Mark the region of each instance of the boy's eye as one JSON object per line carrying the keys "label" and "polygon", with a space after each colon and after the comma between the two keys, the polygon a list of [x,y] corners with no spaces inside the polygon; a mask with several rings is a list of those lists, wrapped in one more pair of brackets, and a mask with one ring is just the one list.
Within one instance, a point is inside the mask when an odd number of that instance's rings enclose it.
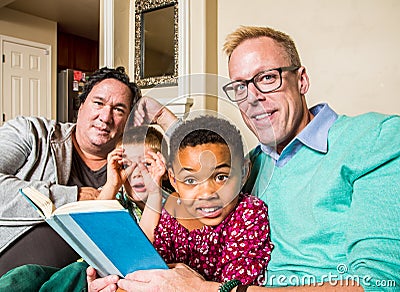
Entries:
{"label": "boy's eye", "polygon": [[222,182],[226,181],[229,177],[228,175],[220,174],[216,176],[216,181],[218,182]]}
{"label": "boy's eye", "polygon": [[189,179],[185,179],[184,182],[185,184],[192,185],[196,184],[196,180],[192,178],[187,178]]}

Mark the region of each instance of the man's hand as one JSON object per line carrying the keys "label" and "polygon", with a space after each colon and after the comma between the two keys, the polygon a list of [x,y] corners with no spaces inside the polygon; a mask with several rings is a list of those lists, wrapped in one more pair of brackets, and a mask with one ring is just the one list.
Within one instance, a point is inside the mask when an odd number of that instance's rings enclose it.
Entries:
{"label": "man's hand", "polygon": [[100,193],[100,191],[99,190],[92,187],[80,187],[78,190],[78,201],[87,200],[96,200]]}
{"label": "man's hand", "polygon": [[140,99],[136,105],[134,112],[134,125],[137,126],[145,124],[157,124],[162,127],[163,131],[167,131],[170,126],[177,120],[177,117],[167,108],[154,99],[149,97],[144,96]]}
{"label": "man's hand", "polygon": [[118,281],[118,287],[130,292],[137,291],[161,291],[165,292],[170,291],[181,292],[188,292],[217,291],[220,283],[212,282],[206,282],[203,277],[187,266],[183,264],[177,264],[174,268],[167,270],[147,270],[137,271],[127,275],[125,278]]}
{"label": "man's hand", "polygon": [[88,267],[86,271],[87,277],[88,292],[97,292],[99,291],[104,292],[108,292],[117,291],[117,287],[116,283],[118,282],[119,278],[117,275],[110,275],[106,277],[102,278],[97,278],[97,274],[95,269],[92,267]]}

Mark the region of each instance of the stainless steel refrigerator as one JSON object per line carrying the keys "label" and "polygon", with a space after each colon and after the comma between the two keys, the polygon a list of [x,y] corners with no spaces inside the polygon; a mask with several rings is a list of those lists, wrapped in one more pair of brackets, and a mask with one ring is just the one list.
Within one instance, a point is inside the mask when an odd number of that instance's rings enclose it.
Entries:
{"label": "stainless steel refrigerator", "polygon": [[58,86],[57,95],[57,120],[61,122],[76,122],[76,120],[80,104],[79,95],[82,92],[84,84],[86,83],[88,77],[88,73],[84,73],[80,71],[71,69],[66,69],[58,72],[58,78],[57,82]]}

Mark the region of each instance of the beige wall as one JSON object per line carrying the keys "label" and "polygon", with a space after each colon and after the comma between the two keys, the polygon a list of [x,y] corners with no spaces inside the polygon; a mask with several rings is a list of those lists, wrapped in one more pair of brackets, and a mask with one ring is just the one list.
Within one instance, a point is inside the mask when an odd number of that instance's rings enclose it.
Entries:
{"label": "beige wall", "polygon": [[57,23],[55,22],[40,18],[3,7],[4,8],[0,8],[0,34],[26,40],[49,45],[51,46],[52,60],[52,86],[51,90],[52,98],[52,118],[56,119],[56,100],[57,88],[56,84],[57,68]]}
{"label": "beige wall", "polygon": [[114,67],[123,66],[132,78],[134,73],[130,74],[129,69],[129,22],[130,0],[114,0]]}
{"label": "beige wall", "polygon": [[400,45],[400,0],[306,0],[302,1],[284,0],[279,1],[265,0],[254,0],[246,1],[218,0],[218,19],[219,75],[228,76],[227,65],[227,60],[221,49],[226,35],[241,25],[251,25],[270,26],[288,33],[295,40],[303,64],[308,70],[311,86],[306,96],[309,106],[322,102],[328,102],[338,113],[353,115],[369,111],[400,114],[400,99],[397,90],[397,85],[400,79],[400,55],[398,49]]}

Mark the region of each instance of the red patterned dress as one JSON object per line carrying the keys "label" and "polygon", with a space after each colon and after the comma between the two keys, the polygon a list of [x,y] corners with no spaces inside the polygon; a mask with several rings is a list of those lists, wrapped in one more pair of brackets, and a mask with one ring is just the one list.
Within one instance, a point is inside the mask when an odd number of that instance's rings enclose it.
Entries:
{"label": "red patterned dress", "polygon": [[154,246],[167,263],[184,263],[199,273],[207,280],[221,282],[233,279],[238,279],[244,284],[250,284],[263,285],[265,278],[265,273],[273,246],[270,241],[267,208],[263,201],[253,196],[241,195],[237,207],[218,226],[204,226],[200,229],[189,231],[184,227],[163,208],[159,223],[155,230]]}

